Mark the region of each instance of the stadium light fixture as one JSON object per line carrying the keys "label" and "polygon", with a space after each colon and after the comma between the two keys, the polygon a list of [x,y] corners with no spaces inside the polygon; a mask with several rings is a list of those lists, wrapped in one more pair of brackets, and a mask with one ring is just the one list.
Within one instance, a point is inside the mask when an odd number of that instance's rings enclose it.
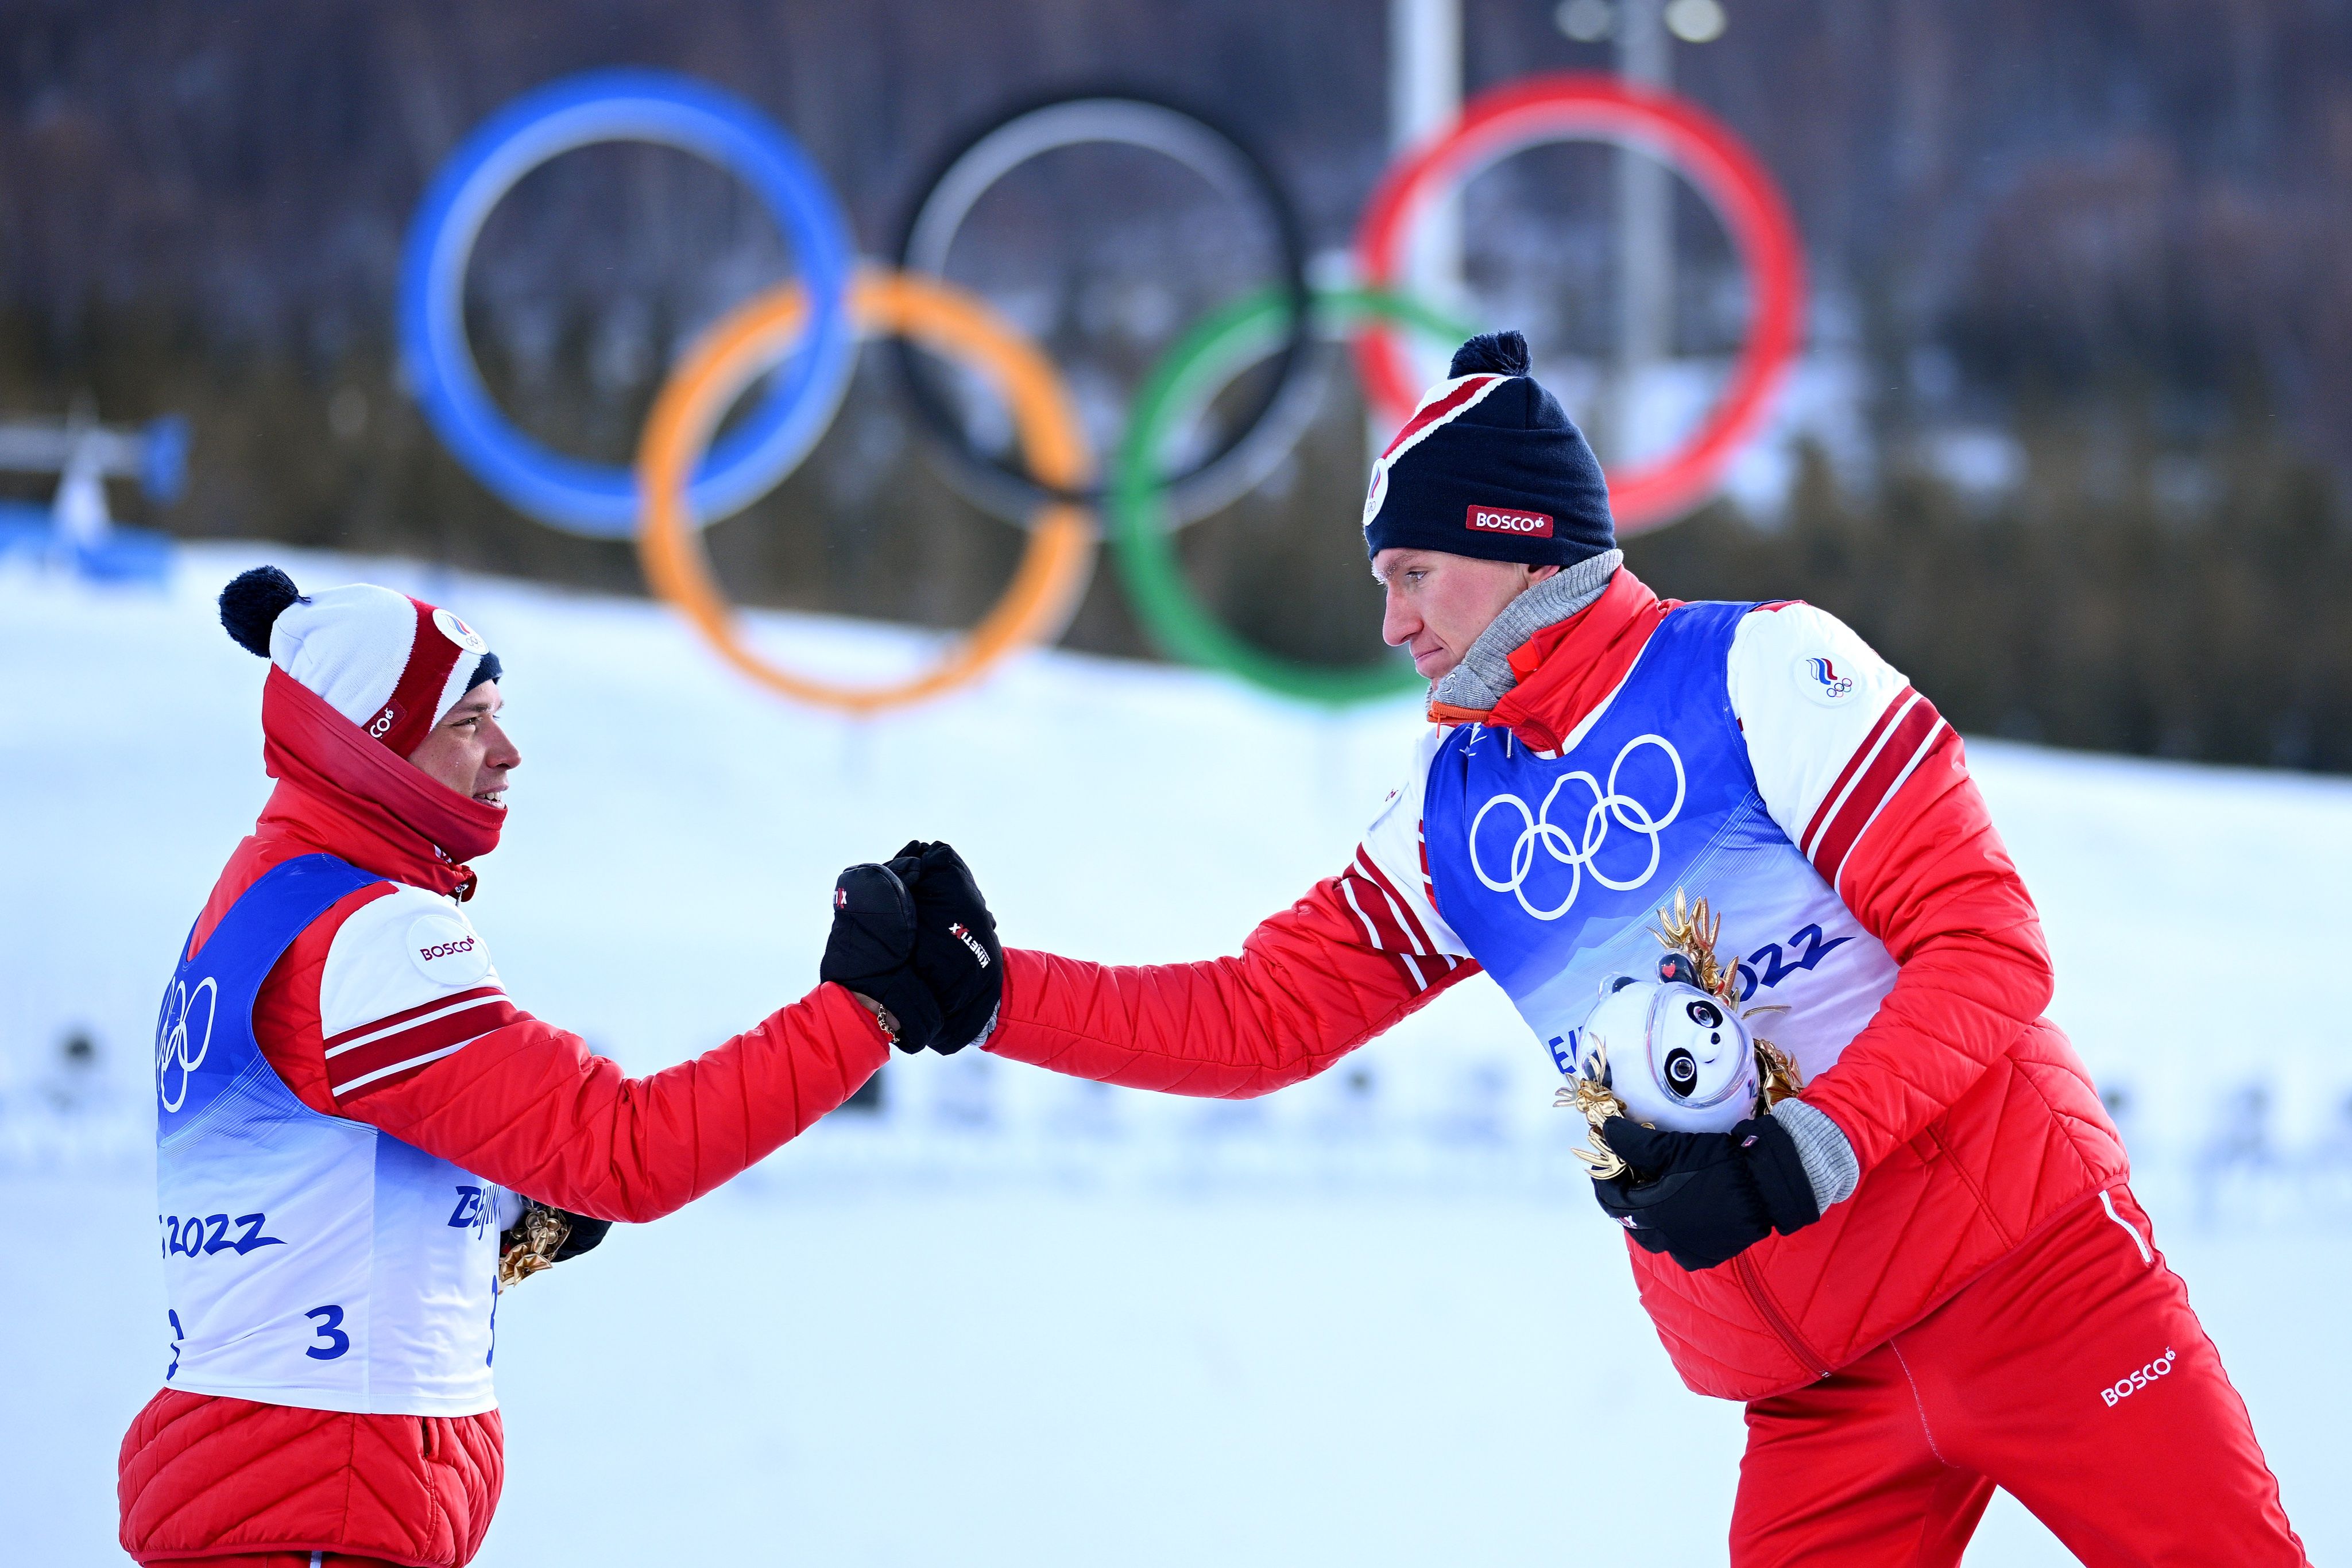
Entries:
{"label": "stadium light fixture", "polygon": [[1611,37],[1615,24],[1614,9],[1609,0],[1562,0],[1554,12],[1555,24],[1565,36],[1579,43],[1599,43]]}
{"label": "stadium light fixture", "polygon": [[1727,27],[1727,16],[1719,0],[1671,0],[1664,9],[1664,19],[1667,27],[1680,41],[1690,44],[1705,44],[1719,38]]}

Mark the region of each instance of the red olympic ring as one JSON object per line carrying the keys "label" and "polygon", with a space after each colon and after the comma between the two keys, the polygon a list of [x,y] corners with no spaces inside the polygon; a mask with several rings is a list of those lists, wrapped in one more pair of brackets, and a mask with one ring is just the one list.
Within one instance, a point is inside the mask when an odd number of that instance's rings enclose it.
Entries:
{"label": "red olympic ring", "polygon": [[[1681,172],[1707,200],[1729,233],[1750,277],[1754,305],[1747,339],[1710,416],[1676,450],[1607,476],[1619,535],[1632,535],[1672,520],[1710,496],[1732,457],[1756,434],[1800,344],[1805,275],[1801,242],[1784,199],[1764,166],[1727,127],[1686,99],[1593,73],[1568,73],[1526,78],[1473,99],[1451,131],[1392,164],[1364,212],[1356,241],[1359,280],[1367,287],[1391,288],[1411,221],[1443,187],[1465,183],[1491,164],[1536,144],[1564,140],[1605,140],[1647,151]],[[1391,425],[1408,419],[1419,395],[1390,325],[1369,320],[1354,342],[1360,374],[1374,409]]]}

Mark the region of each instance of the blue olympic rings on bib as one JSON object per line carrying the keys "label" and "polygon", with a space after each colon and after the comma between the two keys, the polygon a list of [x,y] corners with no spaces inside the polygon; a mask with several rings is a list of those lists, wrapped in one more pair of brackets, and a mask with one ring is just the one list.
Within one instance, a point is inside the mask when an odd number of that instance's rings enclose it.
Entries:
{"label": "blue olympic rings on bib", "polygon": [[467,340],[463,313],[464,280],[471,252],[489,211],[531,170],[564,152],[599,142],[628,141],[667,146],[708,159],[750,184],[791,242],[814,311],[805,348],[780,374],[776,387],[730,436],[715,444],[691,486],[691,515],[706,522],[749,506],[792,471],[828,427],[854,366],[856,343],[845,304],[854,257],[845,221],[827,183],[787,133],[742,101],[686,77],[625,68],[560,79],[513,102],[470,135],[433,182],[409,236],[401,282],[399,341],[418,402],[443,442],[485,485],[515,507],[553,527],[593,538],[627,538],[636,530],[640,505],[633,471],[563,456],[530,440],[502,413],[485,387]]}

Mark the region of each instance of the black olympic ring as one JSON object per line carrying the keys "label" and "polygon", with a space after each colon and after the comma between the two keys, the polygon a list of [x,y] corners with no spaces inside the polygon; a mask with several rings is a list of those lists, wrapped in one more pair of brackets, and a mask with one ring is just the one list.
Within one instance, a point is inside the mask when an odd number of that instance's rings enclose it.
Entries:
{"label": "black olympic ring", "polygon": [[[953,239],[980,197],[1011,170],[1043,153],[1072,146],[1104,142],[1142,148],[1178,162],[1233,201],[1259,207],[1269,222],[1281,256],[1282,286],[1290,296],[1289,331],[1275,361],[1275,373],[1217,448],[1164,483],[1169,515],[1179,523],[1208,515],[1240,498],[1272,471],[1315,412],[1318,370],[1304,234],[1296,208],[1263,160],[1231,131],[1195,109],[1123,88],[1030,99],[966,135],[938,166],[902,225],[897,254],[903,272],[941,277]],[[1066,488],[1044,484],[1010,460],[978,450],[936,380],[925,373],[911,345],[902,335],[891,344],[898,386],[915,412],[927,445],[942,455],[944,476],[967,498],[998,517],[1025,520],[1046,500],[1099,506],[1106,487]]]}

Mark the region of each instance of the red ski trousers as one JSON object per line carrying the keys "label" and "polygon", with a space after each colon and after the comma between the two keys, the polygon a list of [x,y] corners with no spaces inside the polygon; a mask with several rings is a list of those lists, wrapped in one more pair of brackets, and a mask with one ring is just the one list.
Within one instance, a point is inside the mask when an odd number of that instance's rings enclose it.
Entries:
{"label": "red ski trousers", "polygon": [[2183,1283],[2154,1249],[2147,1218],[2126,1187],[2097,1194],[1925,1319],[1829,1377],[1795,1393],[1752,1403],[1730,1541],[1735,1568],[1801,1563],[1814,1568],[1947,1568],[1958,1563],[1996,1486],[2010,1491],[2084,1563],[2101,1568],[2163,1564],[2306,1565],[2241,1399],[2189,1302]]}

